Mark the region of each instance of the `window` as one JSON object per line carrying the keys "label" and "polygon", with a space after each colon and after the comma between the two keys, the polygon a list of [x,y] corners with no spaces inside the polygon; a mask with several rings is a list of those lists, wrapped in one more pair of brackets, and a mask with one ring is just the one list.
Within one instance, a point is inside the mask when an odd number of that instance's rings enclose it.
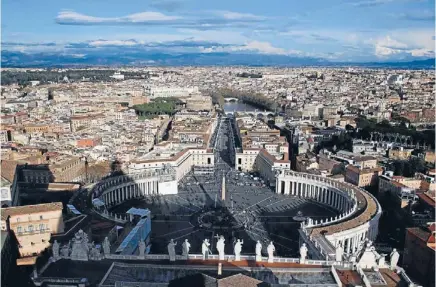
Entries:
{"label": "window", "polygon": [[40,232],[42,232],[46,229],[45,228],[44,224],[40,224],[39,227]]}
{"label": "window", "polygon": [[22,227],[20,226],[17,227],[17,232],[20,233],[22,233]]}
{"label": "window", "polygon": [[29,225],[28,227],[28,231],[31,232],[35,231],[34,230],[33,225]]}
{"label": "window", "polygon": [[17,223],[20,222],[20,218],[15,219],[17,220]]}
{"label": "window", "polygon": [[43,216],[41,214],[40,219],[41,220],[43,220]]}

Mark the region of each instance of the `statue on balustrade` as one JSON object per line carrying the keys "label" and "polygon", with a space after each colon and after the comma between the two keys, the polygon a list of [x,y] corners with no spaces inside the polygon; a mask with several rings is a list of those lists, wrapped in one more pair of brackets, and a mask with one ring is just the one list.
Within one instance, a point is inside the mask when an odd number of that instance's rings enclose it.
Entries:
{"label": "statue on balustrade", "polygon": [[100,247],[95,246],[95,245],[93,242],[89,252],[89,259],[92,260],[100,260],[102,259]]}
{"label": "statue on balustrade", "polygon": [[276,250],[274,245],[272,241],[271,241],[267,248],[268,256],[268,262],[271,263],[274,261],[274,254],[275,250]]}
{"label": "statue on balustrade", "polygon": [[68,245],[64,245],[61,250],[61,258],[69,258],[70,251],[69,244]]}
{"label": "statue on balustrade", "polygon": [[234,248],[235,258],[236,261],[240,261],[240,257],[242,249],[242,245],[244,242],[239,239],[238,238]]}
{"label": "statue on balustrade", "polygon": [[225,244],[225,240],[223,235],[221,235],[218,240],[217,243],[216,249],[217,249],[219,256],[219,260],[224,260],[225,255],[224,250]]}
{"label": "statue on balustrade", "polygon": [[108,237],[105,237],[105,239],[102,245],[103,245],[103,249],[104,255],[109,255],[110,253],[110,243]]}
{"label": "statue on balustrade", "polygon": [[343,258],[344,250],[341,243],[338,243],[338,245],[336,249],[335,256],[335,261],[340,262],[341,262]]}
{"label": "statue on balustrade", "polygon": [[188,239],[185,239],[184,243],[182,245],[182,255],[186,257],[187,259],[189,255],[189,252],[191,245],[188,241]]}
{"label": "statue on balustrade", "polygon": [[59,249],[60,247],[58,242],[57,241],[56,239],[53,244],[52,250],[54,259],[56,259],[56,260],[60,257],[59,254]]}
{"label": "statue on balustrade", "polygon": [[399,260],[399,256],[400,256],[397,250],[394,248],[390,254],[390,269],[393,270],[397,267],[397,264]]}
{"label": "statue on balustrade", "polygon": [[177,244],[177,242],[174,242],[172,238],[167,246],[168,252],[170,259],[170,261],[175,261],[176,257],[175,247]]}
{"label": "statue on balustrade", "polygon": [[205,260],[208,256],[208,255],[212,254],[212,253],[209,248],[210,244],[208,239],[204,239],[203,243],[202,244],[202,250],[203,260]]}
{"label": "statue on balustrade", "polygon": [[304,242],[300,248],[300,263],[305,263],[307,255],[308,250],[305,243]]}
{"label": "statue on balustrade", "polygon": [[140,240],[139,245],[139,255],[141,256],[145,256],[145,252],[146,248],[145,242],[142,240]]}
{"label": "statue on balustrade", "polygon": [[255,253],[256,255],[256,261],[261,261],[262,259],[262,253],[261,255],[262,249],[262,245],[260,241],[258,240],[257,240]]}
{"label": "statue on balustrade", "polygon": [[88,236],[82,231],[84,230],[79,230],[75,235],[73,239],[72,244],[71,259],[73,260],[77,260],[88,261],[89,257],[89,255]]}

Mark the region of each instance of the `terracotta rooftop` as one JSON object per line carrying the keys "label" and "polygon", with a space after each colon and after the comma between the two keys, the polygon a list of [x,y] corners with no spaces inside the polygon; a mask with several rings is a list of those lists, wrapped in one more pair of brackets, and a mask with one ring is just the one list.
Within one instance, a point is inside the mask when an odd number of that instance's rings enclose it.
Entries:
{"label": "terracotta rooftop", "polygon": [[[406,229],[407,233],[421,241],[426,245],[428,244],[426,243],[434,243],[435,240],[433,232],[429,229],[424,227],[412,227]],[[434,222],[433,224],[429,226],[434,229]],[[433,247],[428,246],[431,248]]]}
{"label": "terracotta rooftop", "polygon": [[424,202],[430,206],[435,207],[436,207],[435,200],[436,199],[430,196],[426,193],[418,193],[417,196]]}
{"label": "terracotta rooftop", "polygon": [[364,286],[364,285],[363,281],[358,273],[352,270],[342,270],[336,269],[337,273],[341,282],[347,286],[349,284],[352,286]]}
{"label": "terracotta rooftop", "polygon": [[389,269],[383,268],[384,269],[379,269],[379,271],[383,278],[386,282],[388,287],[395,287],[401,285],[399,284],[401,280],[401,279],[398,274]]}
{"label": "terracotta rooftop", "polygon": [[14,179],[16,167],[18,164],[18,162],[13,160],[2,160],[1,163],[1,177],[5,178],[7,180],[12,183]]}
{"label": "terracotta rooftop", "polygon": [[30,205],[13,207],[3,208],[1,210],[1,218],[2,220],[6,220],[9,216],[22,215],[51,211],[53,211],[62,210],[63,208],[62,202],[55,202],[53,203]]}
{"label": "terracotta rooftop", "polygon": [[241,287],[255,287],[264,282],[242,274],[237,274],[232,276],[231,276],[221,279],[218,280],[218,287],[236,287],[234,286]]}

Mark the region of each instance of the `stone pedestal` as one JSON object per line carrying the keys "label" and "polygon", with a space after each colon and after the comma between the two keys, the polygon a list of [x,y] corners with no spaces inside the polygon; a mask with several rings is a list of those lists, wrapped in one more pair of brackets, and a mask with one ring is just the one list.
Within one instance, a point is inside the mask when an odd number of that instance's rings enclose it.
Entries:
{"label": "stone pedestal", "polygon": [[235,261],[240,261],[241,260],[240,255],[241,254],[236,254],[235,257]]}
{"label": "stone pedestal", "polygon": [[274,262],[274,258],[272,257],[268,257],[268,263],[273,263]]}
{"label": "stone pedestal", "polygon": [[219,253],[219,260],[225,260],[225,258],[223,257],[225,257],[224,253]]}
{"label": "stone pedestal", "polygon": [[169,256],[169,260],[172,262],[174,262],[176,259],[174,254],[170,254]]}
{"label": "stone pedestal", "polygon": [[262,256],[260,256],[256,255],[255,260],[257,262],[261,262],[262,260]]}

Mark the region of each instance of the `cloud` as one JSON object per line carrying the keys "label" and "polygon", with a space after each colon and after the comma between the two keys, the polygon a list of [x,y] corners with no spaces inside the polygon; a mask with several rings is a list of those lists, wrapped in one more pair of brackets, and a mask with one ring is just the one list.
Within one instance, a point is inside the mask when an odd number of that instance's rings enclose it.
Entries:
{"label": "cloud", "polygon": [[424,2],[427,0],[360,0],[356,2],[349,2],[352,6],[359,7],[373,7],[396,2],[403,4],[409,2]]}
{"label": "cloud", "polygon": [[148,5],[151,7],[156,9],[163,10],[169,12],[173,12],[182,8],[184,4],[184,1],[178,0],[154,0]]}
{"label": "cloud", "polygon": [[67,25],[158,25],[167,26],[175,28],[189,28],[201,30],[214,30],[226,28],[254,28],[253,23],[259,23],[266,20],[266,17],[245,13],[241,13],[229,11],[205,11],[196,14],[191,13],[178,16],[167,15],[159,12],[142,12],[119,17],[97,17],[83,14],[72,11],[60,11],[55,20],[58,24]]}
{"label": "cloud", "polygon": [[423,10],[421,11],[413,11],[400,14],[396,15],[395,14],[396,18],[404,20],[413,21],[427,21],[434,22],[435,20],[435,14],[433,10],[433,12],[428,10]]}
{"label": "cloud", "polygon": [[372,7],[381,5],[393,2],[395,0],[364,0],[362,1],[355,2],[349,3],[353,6],[358,7]]}
{"label": "cloud", "polygon": [[340,38],[345,37],[343,33],[339,33],[335,31],[310,30],[289,30],[291,31],[280,32],[279,35],[282,36],[288,36],[294,40],[299,43],[306,44],[313,44],[322,42],[323,43],[331,43],[338,42]]}
{"label": "cloud", "polygon": [[220,45],[201,49],[201,52],[205,53],[228,52],[243,52],[241,51],[247,52],[263,54],[280,55],[303,55],[303,52],[295,50],[289,50],[281,48],[275,47],[269,42],[257,41],[251,41],[241,45],[230,45],[224,46]]}
{"label": "cloud", "polygon": [[181,17],[175,16],[170,16],[163,14],[159,12],[144,12],[132,14],[122,17],[114,17],[108,18],[100,17],[96,17],[78,13],[73,11],[61,11],[56,18],[56,22],[59,24],[70,25],[86,25],[107,24],[111,25],[116,24],[150,24],[162,22],[169,22],[179,20],[181,19]]}
{"label": "cloud", "polygon": [[229,20],[248,21],[262,21],[268,19],[265,17],[247,13],[242,13],[227,11],[217,11],[216,13],[221,16],[222,16],[222,18]]}
{"label": "cloud", "polygon": [[98,47],[107,46],[134,46],[139,44],[137,41],[133,40],[95,40],[97,41],[92,41],[87,44],[90,46]]}
{"label": "cloud", "polygon": [[405,55],[415,57],[434,57],[434,47],[430,43],[432,42],[431,37],[426,31],[411,31],[400,33],[397,30],[390,35],[374,40],[370,40],[374,45],[375,55],[382,58],[384,57],[396,55]]}

